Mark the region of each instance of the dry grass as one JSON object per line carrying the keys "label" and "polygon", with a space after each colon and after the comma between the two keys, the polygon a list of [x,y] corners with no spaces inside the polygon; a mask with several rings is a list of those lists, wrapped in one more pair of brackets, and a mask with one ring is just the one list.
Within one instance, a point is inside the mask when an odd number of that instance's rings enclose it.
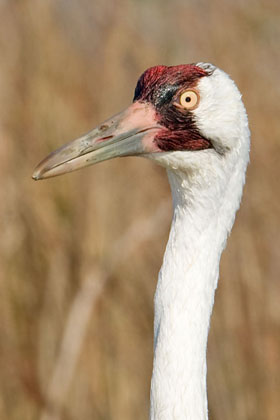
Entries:
{"label": "dry grass", "polygon": [[83,0],[20,0],[1,0],[0,5],[1,20],[0,35],[1,64],[0,69],[0,223],[0,418],[4,420],[146,419],[148,415],[152,351],[153,294],[167,236],[171,213],[168,184],[163,170],[142,159],[130,158],[107,162],[90,169],[45,182],[35,183],[30,178],[34,165],[51,150],[89,129],[130,102],[137,77],[147,67],[152,65],[210,61],[225,69],[238,83],[248,110],[252,133],[252,151],[243,204],[222,262],[221,276],[211,328],[208,357],[208,383],[211,420],[276,420],[280,418],[280,305],[280,224],[279,220],[280,100],[279,70],[280,66],[280,3],[275,0],[250,1],[212,0],[189,1]]}

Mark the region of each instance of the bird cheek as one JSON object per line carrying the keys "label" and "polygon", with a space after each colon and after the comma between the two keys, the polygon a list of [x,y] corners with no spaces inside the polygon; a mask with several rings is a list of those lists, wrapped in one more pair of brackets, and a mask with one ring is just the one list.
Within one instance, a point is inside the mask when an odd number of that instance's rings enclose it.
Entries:
{"label": "bird cheek", "polygon": [[142,138],[142,142],[143,148],[146,153],[157,153],[162,151],[158,146],[156,139],[157,139],[158,135],[158,133],[154,134],[156,133],[152,131],[147,131],[147,134]]}

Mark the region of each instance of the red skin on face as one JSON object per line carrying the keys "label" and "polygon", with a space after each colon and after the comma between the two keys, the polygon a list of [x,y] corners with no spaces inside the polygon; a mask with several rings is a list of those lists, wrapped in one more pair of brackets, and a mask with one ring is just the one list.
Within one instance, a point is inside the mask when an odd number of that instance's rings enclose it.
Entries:
{"label": "red skin on face", "polygon": [[169,66],[158,66],[152,67],[144,72],[138,81],[135,91],[134,101],[145,102],[151,103],[155,107],[157,122],[163,126],[162,130],[156,135],[153,141],[156,148],[162,151],[187,150],[200,150],[212,147],[211,142],[202,135],[197,128],[191,111],[181,110],[174,105],[177,93],[185,89],[195,88],[200,78],[210,76],[205,70],[192,64],[167,67]]}

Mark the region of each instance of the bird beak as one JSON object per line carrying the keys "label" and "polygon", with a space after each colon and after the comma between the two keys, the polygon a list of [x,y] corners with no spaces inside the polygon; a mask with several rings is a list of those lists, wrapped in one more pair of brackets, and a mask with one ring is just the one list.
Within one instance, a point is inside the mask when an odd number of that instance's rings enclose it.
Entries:
{"label": "bird beak", "polygon": [[142,155],[160,151],[154,142],[155,135],[163,127],[157,123],[156,112],[152,104],[146,103],[141,103],[136,101],[124,111],[107,120],[85,135],[63,146],[46,157],[36,168],[33,174],[33,179],[38,180],[48,178],[70,172],[103,161],[116,157]]}

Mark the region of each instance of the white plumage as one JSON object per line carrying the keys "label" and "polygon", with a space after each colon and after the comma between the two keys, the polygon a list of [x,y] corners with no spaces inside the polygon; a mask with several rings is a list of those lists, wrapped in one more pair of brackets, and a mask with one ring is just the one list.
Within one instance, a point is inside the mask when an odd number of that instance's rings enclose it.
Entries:
{"label": "white plumage", "polygon": [[206,377],[206,348],[210,320],[218,278],[220,257],[233,224],[236,211],[239,207],[249,156],[249,132],[246,113],[239,91],[233,81],[222,70],[216,69],[211,77],[201,79],[198,84],[201,100],[195,112],[197,125],[203,133],[215,143],[216,149],[204,150],[198,153],[188,152],[174,152],[165,156],[157,155],[152,156],[167,168],[172,192],[174,212],[170,235],[158,281],[155,299],[155,321],[154,325],[155,349],[151,394],[151,419],[156,420],[184,419],[189,420],[204,420],[208,419],[207,410]]}
{"label": "white plumage", "polygon": [[[154,302],[155,306],[154,335],[154,360],[151,390],[151,420],[204,420],[208,419],[206,383],[206,347],[210,320],[218,278],[220,257],[233,224],[236,212],[240,204],[246,169],[249,158],[249,132],[246,112],[237,87],[227,74],[210,64],[199,63],[185,68],[189,78],[182,78],[182,69],[158,67],[151,72],[153,90],[146,89],[148,75],[138,90],[148,90],[146,96],[135,93],[135,103],[126,112],[107,121],[100,127],[56,152],[40,164],[34,175],[35,179],[56,175],[86,165],[117,156],[132,155],[141,155],[153,160],[166,168],[172,192],[174,212],[170,234],[159,276]],[[210,148],[199,147],[197,142],[191,149],[186,139],[184,151],[178,145],[173,149],[165,143],[161,151],[158,140],[164,130],[172,130],[162,116],[175,111],[174,103],[185,118],[191,118],[188,129],[203,140],[212,143]],[[198,106],[186,111],[176,102],[182,89],[194,89],[199,98]],[[166,82],[169,69],[176,70],[177,83],[181,81],[176,92],[177,85],[171,79]],[[191,76],[200,69],[205,72],[205,77],[198,76],[194,85]],[[184,131],[180,128],[183,140]],[[175,121],[173,130],[177,130]]]}

